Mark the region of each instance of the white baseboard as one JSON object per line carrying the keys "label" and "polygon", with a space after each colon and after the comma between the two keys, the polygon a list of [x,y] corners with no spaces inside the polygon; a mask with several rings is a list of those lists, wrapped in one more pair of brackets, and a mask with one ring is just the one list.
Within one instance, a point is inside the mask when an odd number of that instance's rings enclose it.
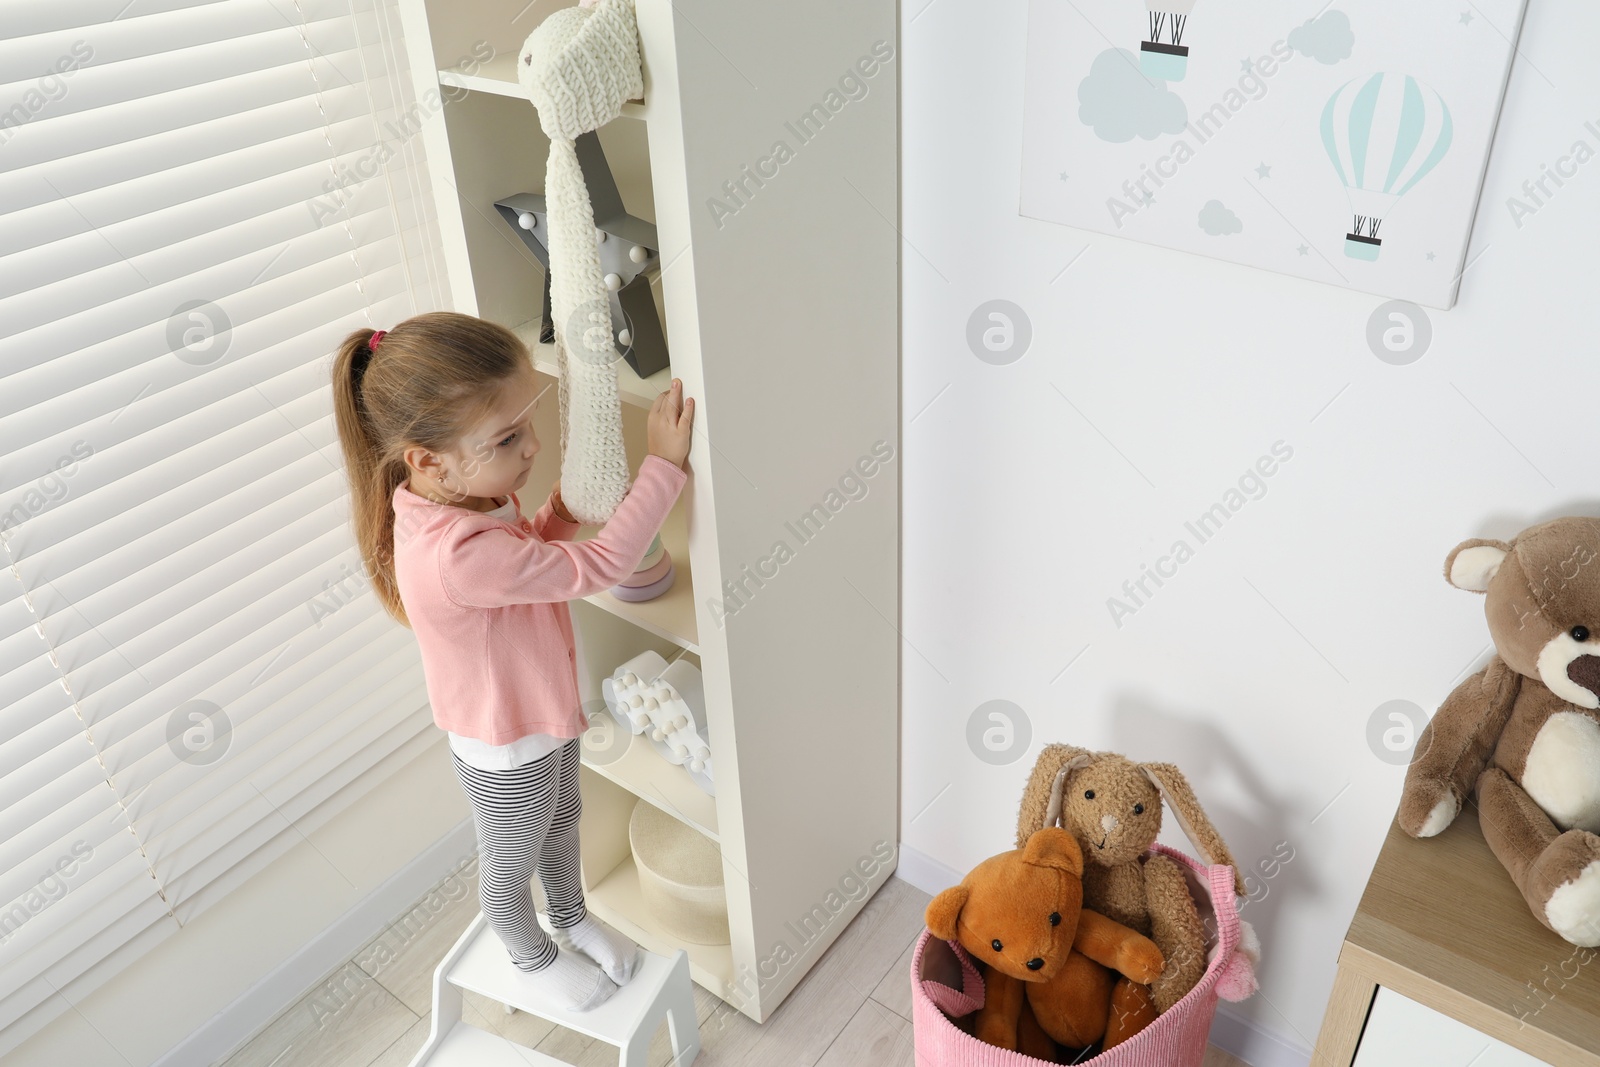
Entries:
{"label": "white baseboard", "polygon": [[953,869],[902,843],[898,843],[896,876],[931,896],[951,886],[959,884],[963,875]]}
{"label": "white baseboard", "polygon": [[151,1065],[155,1067],[206,1067],[218,1063],[303,996],[324,977],[356,955],[367,944],[461,865],[463,857],[476,853],[476,834],[471,817],[461,822],[250,988]]}
{"label": "white baseboard", "polygon": [[[1312,1053],[1298,1043],[1243,1017],[1226,1002],[1219,1005],[1210,1033],[1211,1043],[1253,1067],[1309,1067]],[[898,865],[894,874],[908,883],[932,895],[961,881],[961,873],[901,842],[898,846]]]}
{"label": "white baseboard", "polygon": [[1301,1045],[1240,1015],[1230,1003],[1222,1002],[1218,1006],[1210,1032],[1210,1043],[1254,1067],[1309,1067],[1313,1053]]}

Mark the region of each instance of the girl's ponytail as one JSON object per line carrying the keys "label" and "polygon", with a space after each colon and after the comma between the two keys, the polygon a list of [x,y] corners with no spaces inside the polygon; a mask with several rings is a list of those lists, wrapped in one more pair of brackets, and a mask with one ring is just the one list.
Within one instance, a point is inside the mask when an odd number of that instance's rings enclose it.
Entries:
{"label": "girl's ponytail", "polygon": [[410,626],[398,590],[394,572],[394,516],[391,494],[407,476],[402,460],[386,455],[375,435],[362,403],[361,386],[372,357],[371,340],[379,331],[363,328],[348,335],[335,356],[332,385],[335,420],[350,485],[353,529],[367,576],[383,607],[402,624]]}

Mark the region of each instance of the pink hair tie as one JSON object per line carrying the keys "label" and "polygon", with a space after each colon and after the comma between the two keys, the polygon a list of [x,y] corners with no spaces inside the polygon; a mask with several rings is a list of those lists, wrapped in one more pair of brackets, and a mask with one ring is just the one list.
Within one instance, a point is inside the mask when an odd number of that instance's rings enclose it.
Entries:
{"label": "pink hair tie", "polygon": [[376,351],[382,338],[386,335],[387,330],[376,330],[369,340],[369,351]]}

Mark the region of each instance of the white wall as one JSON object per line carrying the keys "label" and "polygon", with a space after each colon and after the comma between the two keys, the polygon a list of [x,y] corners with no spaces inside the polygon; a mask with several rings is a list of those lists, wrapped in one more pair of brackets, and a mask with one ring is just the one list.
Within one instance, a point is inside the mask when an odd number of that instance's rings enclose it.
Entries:
{"label": "white wall", "polygon": [[[1447,587],[1440,574],[1446,551],[1466,536],[1503,536],[1562,512],[1600,513],[1600,474],[1591,447],[1600,376],[1595,340],[1600,160],[1593,160],[1518,228],[1505,202],[1581,138],[1600,149],[1600,70],[1591,63],[1600,10],[1575,0],[1536,2],[1528,14],[1493,151],[1457,307],[1431,311],[1432,348],[1407,367],[1380,362],[1365,343],[1367,320],[1382,298],[1024,218],[1017,215],[1026,1],[908,0],[902,11],[904,369],[903,844],[959,872],[1011,845],[1019,791],[1042,742],[1065,741],[1180,764],[1246,868],[1287,840],[1296,854],[1245,912],[1264,942],[1263,992],[1237,1009],[1257,1025],[1306,1050],[1315,1042],[1343,937],[1397,802],[1404,772],[1370,751],[1366,724],[1380,703],[1403,698],[1431,710],[1489,652],[1480,599]],[[1118,629],[1105,602],[1185,532],[1184,528],[1280,438],[1294,454],[1209,542]],[[1033,325],[1031,348],[1009,367],[980,362],[964,340],[970,312],[993,297],[1019,304]],[[1014,700],[1031,723],[1032,740],[1010,765],[986,765],[967,747],[966,721],[982,701]],[[1170,817],[1168,843],[1187,848]]]}

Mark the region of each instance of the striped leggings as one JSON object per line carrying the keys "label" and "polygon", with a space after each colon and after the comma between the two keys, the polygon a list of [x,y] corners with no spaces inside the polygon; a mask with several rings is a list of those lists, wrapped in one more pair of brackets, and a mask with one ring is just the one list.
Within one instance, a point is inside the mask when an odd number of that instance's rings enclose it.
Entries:
{"label": "striped leggings", "polygon": [[560,748],[510,770],[485,770],[465,764],[452,752],[452,763],[474,813],[479,854],[480,908],[508,950],[513,964],[524,970],[538,970],[555,960],[559,948],[538,923],[530,883],[536,870],[545,895],[551,927],[561,929],[575,925],[587,915],[579,872],[579,819],[581,807],[578,778],[581,739],[573,738]]}

